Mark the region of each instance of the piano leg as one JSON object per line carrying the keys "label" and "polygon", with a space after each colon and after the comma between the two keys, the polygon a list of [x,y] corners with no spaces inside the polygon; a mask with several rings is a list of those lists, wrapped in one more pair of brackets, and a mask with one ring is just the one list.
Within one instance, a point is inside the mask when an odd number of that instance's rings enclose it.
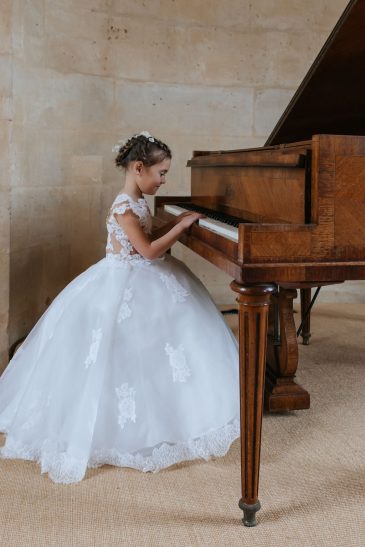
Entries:
{"label": "piano leg", "polygon": [[267,349],[267,359],[265,393],[265,406],[267,410],[273,412],[306,409],[310,408],[310,397],[308,392],[298,384],[294,380],[298,364],[298,345],[293,313],[293,300],[297,295],[297,291],[292,288],[287,288],[280,287],[279,292],[272,296],[272,304],[270,308]]}
{"label": "piano leg", "polygon": [[242,285],[234,281],[231,284],[232,290],[238,293],[237,301],[239,305],[239,357],[240,379],[240,407],[241,441],[241,469],[242,497],[239,502],[239,507],[244,511],[243,522],[245,526],[256,526],[256,513],[260,508],[258,493],[263,402],[268,314],[271,293],[275,291],[275,286],[270,284]]}

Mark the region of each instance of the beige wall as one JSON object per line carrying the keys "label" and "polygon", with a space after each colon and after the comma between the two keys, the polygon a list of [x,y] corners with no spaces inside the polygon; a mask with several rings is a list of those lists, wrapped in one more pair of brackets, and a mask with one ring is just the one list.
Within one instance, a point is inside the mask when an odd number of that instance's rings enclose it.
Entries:
{"label": "beige wall", "polygon": [[10,2],[2,2],[4,8],[1,12],[0,21],[0,372],[7,357],[9,330],[9,283],[10,261],[10,146],[12,125],[11,120],[12,114],[11,110],[12,90],[12,54]]}
{"label": "beige wall", "polygon": [[[10,343],[27,333],[48,304],[71,278],[103,256],[106,235],[104,223],[107,209],[121,185],[121,174],[114,169],[111,148],[119,139],[141,130],[148,129],[170,144],[174,154],[174,163],[164,193],[189,194],[189,172],[185,165],[193,149],[219,149],[261,145],[298,85],[346,4],[346,0],[225,0],[196,1],[174,0],[1,0],[0,38],[1,98],[1,205],[0,274],[1,288],[0,319],[2,360],[4,364],[8,322]],[[186,260],[212,291],[218,303],[233,299],[227,288],[228,280],[223,274],[197,257],[177,246],[175,253]],[[10,261],[10,315],[8,308],[9,255]],[[9,254],[9,202],[11,211],[10,250]]]}

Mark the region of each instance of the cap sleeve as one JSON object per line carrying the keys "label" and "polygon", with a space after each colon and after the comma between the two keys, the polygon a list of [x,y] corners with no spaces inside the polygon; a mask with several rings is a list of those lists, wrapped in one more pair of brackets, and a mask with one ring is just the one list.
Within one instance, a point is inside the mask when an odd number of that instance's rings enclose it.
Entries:
{"label": "cap sleeve", "polygon": [[112,214],[118,214],[122,215],[126,213],[128,210],[132,210],[134,212],[131,204],[130,201],[126,200],[126,201],[119,203],[114,204],[112,208]]}
{"label": "cap sleeve", "polygon": [[136,202],[127,194],[120,194],[117,198],[113,204],[112,209],[112,215],[118,214],[123,215],[128,211],[132,211],[136,216],[141,217],[141,209],[140,204]]}

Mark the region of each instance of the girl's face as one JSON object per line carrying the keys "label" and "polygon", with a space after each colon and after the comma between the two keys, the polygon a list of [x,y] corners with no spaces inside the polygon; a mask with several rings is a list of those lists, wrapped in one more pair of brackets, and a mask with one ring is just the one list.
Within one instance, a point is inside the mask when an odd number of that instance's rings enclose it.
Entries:
{"label": "girl's face", "polygon": [[145,167],[142,163],[138,172],[138,185],[142,193],[149,195],[154,195],[162,184],[164,184],[166,181],[165,177],[170,167],[171,161],[168,157],[162,161],[149,167]]}

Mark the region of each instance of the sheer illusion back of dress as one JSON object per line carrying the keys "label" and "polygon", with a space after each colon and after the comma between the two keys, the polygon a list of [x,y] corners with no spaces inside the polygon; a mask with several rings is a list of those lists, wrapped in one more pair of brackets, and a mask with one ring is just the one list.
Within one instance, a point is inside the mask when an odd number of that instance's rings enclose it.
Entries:
{"label": "sheer illusion back of dress", "polygon": [[142,229],[147,234],[151,234],[152,228],[152,216],[146,201],[143,197],[135,202],[128,194],[122,193],[117,196],[110,209],[108,214],[106,223],[108,235],[106,249],[106,256],[108,260],[119,261],[145,261],[146,259],[139,254],[133,247],[129,240],[127,235],[117,221],[116,214],[123,214],[130,209],[139,218]]}

